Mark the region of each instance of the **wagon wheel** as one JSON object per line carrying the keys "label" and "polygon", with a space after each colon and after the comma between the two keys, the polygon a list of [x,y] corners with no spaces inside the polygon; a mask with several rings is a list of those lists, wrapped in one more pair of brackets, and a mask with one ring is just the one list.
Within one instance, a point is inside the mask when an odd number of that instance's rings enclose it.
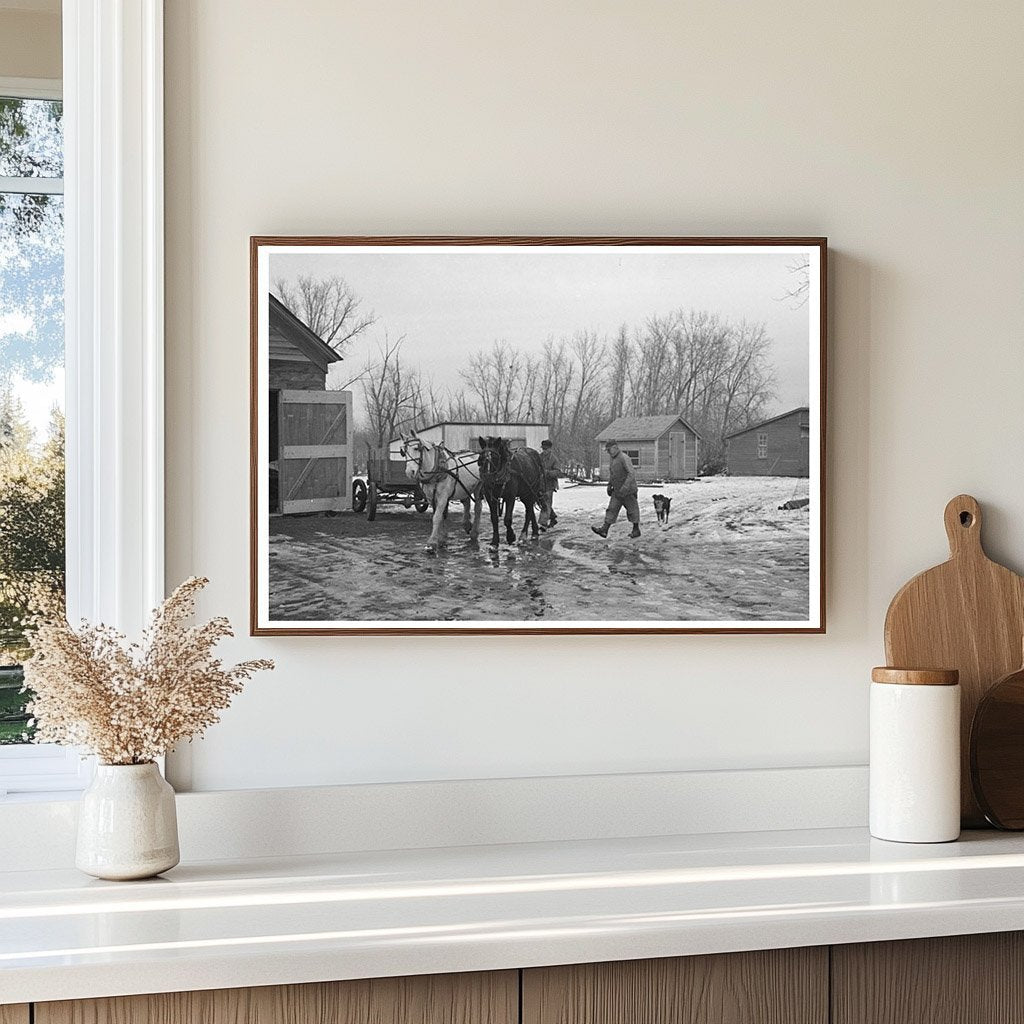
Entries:
{"label": "wagon wheel", "polygon": [[376,515],[378,500],[378,490],[377,485],[374,481],[370,481],[368,488],[368,502],[367,517],[368,521],[373,521]]}
{"label": "wagon wheel", "polygon": [[414,504],[417,512],[422,513],[426,512],[429,508],[429,503],[426,497],[420,488],[417,487],[416,491],[414,493]]}
{"label": "wagon wheel", "polygon": [[361,479],[355,479],[352,485],[352,509],[357,513],[361,513],[365,510],[367,503],[367,487],[366,482]]}

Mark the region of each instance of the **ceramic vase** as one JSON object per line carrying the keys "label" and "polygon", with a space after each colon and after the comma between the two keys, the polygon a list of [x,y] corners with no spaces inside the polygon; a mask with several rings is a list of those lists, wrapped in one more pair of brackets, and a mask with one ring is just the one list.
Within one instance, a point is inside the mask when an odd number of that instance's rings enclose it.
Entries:
{"label": "ceramic vase", "polygon": [[81,797],[76,857],[76,866],[82,871],[100,879],[121,880],[148,878],[174,867],[180,860],[174,790],[164,779],[154,762],[138,765],[97,765],[93,781]]}

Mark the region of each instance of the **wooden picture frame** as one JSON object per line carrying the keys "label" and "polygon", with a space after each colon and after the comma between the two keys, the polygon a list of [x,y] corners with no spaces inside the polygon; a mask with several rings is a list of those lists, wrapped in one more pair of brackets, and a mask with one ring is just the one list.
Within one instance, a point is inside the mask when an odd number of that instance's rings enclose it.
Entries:
{"label": "wooden picture frame", "polygon": [[[819,634],[826,630],[826,544],[827,240],[821,237],[255,236],[250,239],[250,627],[252,635]],[[478,543],[458,531],[458,506],[452,503],[447,544],[425,552],[433,509],[418,511],[445,469],[427,474],[428,455],[409,441],[416,434],[445,453],[474,449],[488,436],[502,436],[523,461],[546,432],[556,444],[554,459],[575,475],[552,503],[563,519],[537,539],[488,545],[487,501]],[[553,418],[547,391],[531,390],[526,366],[548,381],[558,353],[577,362],[591,343],[606,361],[615,344],[626,345],[616,376],[599,360],[600,380],[617,382],[645,367],[657,395],[632,380],[628,399],[597,384],[572,395],[586,406],[586,423]],[[621,515],[607,540],[590,532],[609,500],[593,486],[611,467],[603,448],[610,431],[635,466],[642,536],[633,542]],[[400,415],[388,419],[375,390],[393,371],[396,354],[417,383]],[[703,404],[680,407],[656,406],[665,379],[678,383],[702,372]],[[518,399],[487,405],[492,370],[521,382]],[[646,343],[672,353],[678,376],[652,372]],[[726,393],[712,370],[698,367],[701,345],[725,365]],[[673,492],[666,522],[651,507],[653,490]],[[351,386],[338,389],[339,344],[341,348]],[[669,617],[677,608],[709,611],[703,618]],[[742,390],[746,420],[730,404]],[[759,375],[741,364],[749,349]],[[497,341],[499,326],[520,342]],[[428,426],[428,409],[448,413]],[[355,443],[360,430],[380,445]],[[575,314],[579,333],[564,333]],[[479,348],[467,348],[479,326]]]}

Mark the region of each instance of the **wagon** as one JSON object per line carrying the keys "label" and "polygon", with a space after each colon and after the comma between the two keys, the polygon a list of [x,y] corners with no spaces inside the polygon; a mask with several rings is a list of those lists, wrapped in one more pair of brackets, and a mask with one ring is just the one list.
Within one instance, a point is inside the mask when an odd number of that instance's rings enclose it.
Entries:
{"label": "wagon", "polygon": [[407,477],[405,458],[393,459],[387,447],[374,449],[368,446],[366,479],[355,478],[352,485],[352,509],[359,513],[366,511],[368,521],[374,521],[379,504],[401,504],[408,508],[414,507],[420,513],[427,511],[429,504],[419,485]]}

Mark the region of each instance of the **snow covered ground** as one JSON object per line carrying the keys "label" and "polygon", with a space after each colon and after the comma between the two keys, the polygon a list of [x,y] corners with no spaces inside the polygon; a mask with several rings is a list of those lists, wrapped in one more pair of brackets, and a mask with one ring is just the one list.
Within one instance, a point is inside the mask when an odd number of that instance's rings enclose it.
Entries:
{"label": "snow covered ground", "polygon": [[[423,550],[430,531],[429,516],[398,505],[381,507],[374,523],[352,512],[332,517],[272,517],[270,525],[270,607],[272,620],[338,621],[611,620],[706,621],[735,620],[803,620],[808,617],[810,548],[808,508],[779,510],[784,501],[809,496],[807,479],[722,476],[640,488],[642,537],[631,541],[624,511],[605,541],[591,532],[590,525],[601,523],[607,499],[603,486],[567,485],[554,495],[558,526],[536,538],[507,546],[502,527],[500,548],[489,548],[491,532],[485,503],[479,541],[471,541],[461,530],[462,506],[451,506],[447,546],[436,557]],[[667,525],[656,523],[653,494],[672,496],[672,510]],[[513,523],[518,532],[523,522],[519,505]]]}

